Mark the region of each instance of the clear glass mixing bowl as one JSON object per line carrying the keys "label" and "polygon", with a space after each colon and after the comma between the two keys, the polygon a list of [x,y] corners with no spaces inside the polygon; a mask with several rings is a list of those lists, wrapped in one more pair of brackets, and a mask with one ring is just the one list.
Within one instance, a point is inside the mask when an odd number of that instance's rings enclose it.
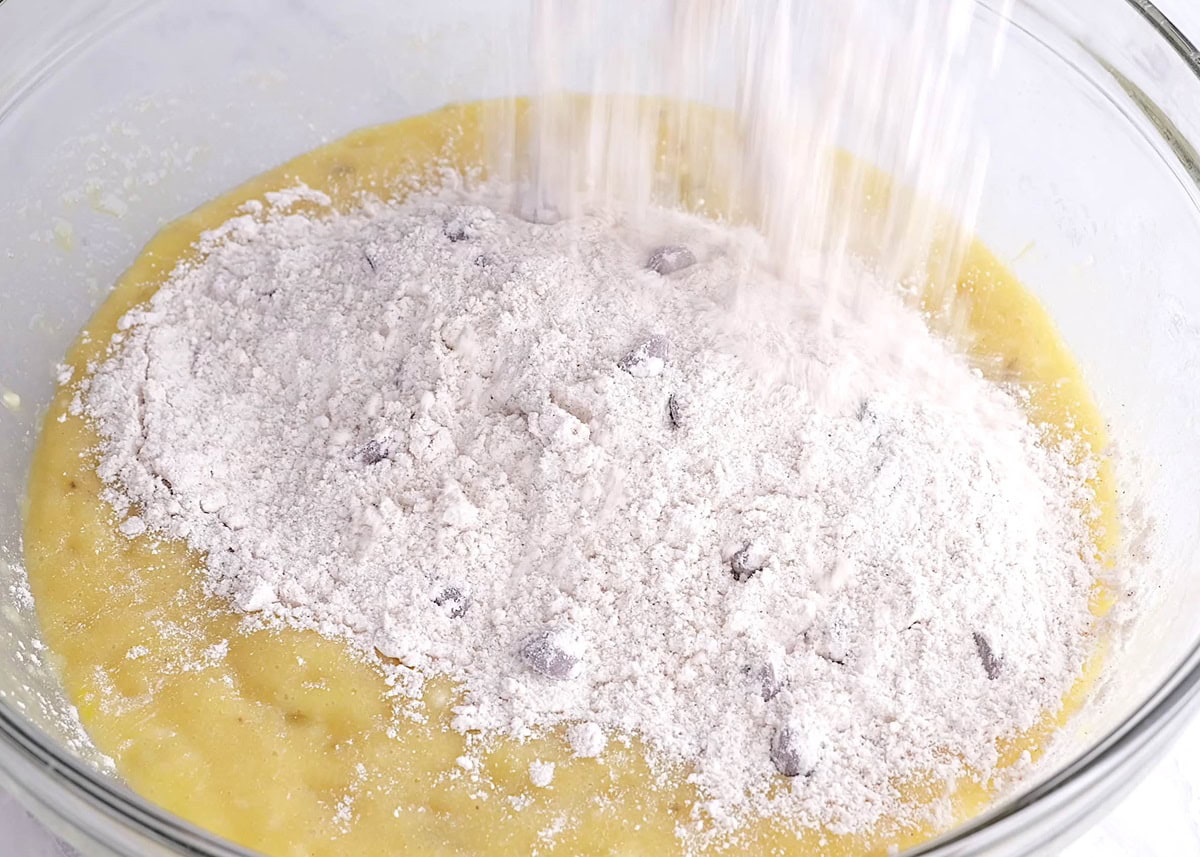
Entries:
{"label": "clear glass mixing bowl", "polygon": [[[411,0],[400,8],[389,0],[257,0],[0,0],[0,507],[0,784],[16,793],[45,822],[87,855],[245,855],[142,800],[126,788],[79,731],[42,646],[21,570],[21,510],[28,464],[58,359],[116,277],[159,226],[255,173],[358,127],[426,111],[446,102],[523,92],[529,79],[509,58],[528,55],[528,2]],[[980,234],[1048,307],[1082,366],[1127,457],[1137,457],[1141,516],[1152,521],[1152,558],[1135,569],[1143,615],[1129,627],[1129,647],[1114,657],[1109,681],[1072,727],[1042,780],[963,827],[912,853],[1013,855],[1051,852],[1132,783],[1192,709],[1200,673],[1200,579],[1196,573],[1200,527],[1200,383],[1200,75],[1198,53],[1153,6],[1140,0],[978,0],[976,33],[989,50],[996,27],[1009,27],[994,77],[979,93],[976,109],[992,134],[990,170],[979,219]],[[653,40],[653,4],[613,1],[596,25],[598,36]]]}

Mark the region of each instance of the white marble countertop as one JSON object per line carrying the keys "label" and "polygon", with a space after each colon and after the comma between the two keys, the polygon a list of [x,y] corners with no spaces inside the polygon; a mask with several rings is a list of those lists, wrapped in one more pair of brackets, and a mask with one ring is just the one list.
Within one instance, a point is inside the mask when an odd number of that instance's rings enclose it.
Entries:
{"label": "white marble countertop", "polygon": [[[1200,853],[1200,718],[1188,726],[1167,754],[1119,804],[1058,857],[1179,857]],[[0,851],[21,857],[73,857],[74,852],[60,843],[24,812],[12,799],[0,792]],[[1159,0],[1158,7],[1194,41],[1200,39],[1200,0]]]}
{"label": "white marble countertop", "polygon": [[[1182,857],[1200,853],[1200,717],[1188,726],[1168,753],[1114,809],[1062,853],[1059,857]],[[1156,0],[1157,7],[1194,42],[1200,39],[1200,3],[1196,0]]]}

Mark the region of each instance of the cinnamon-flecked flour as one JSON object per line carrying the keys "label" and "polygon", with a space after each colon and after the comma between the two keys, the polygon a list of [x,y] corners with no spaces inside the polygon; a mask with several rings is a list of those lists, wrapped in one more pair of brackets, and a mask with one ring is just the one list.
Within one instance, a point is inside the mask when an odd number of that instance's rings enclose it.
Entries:
{"label": "cinnamon-flecked flour", "polygon": [[[834,830],[860,830],[900,810],[895,778],[916,772],[987,775],[997,761],[996,739],[1032,727],[1078,678],[1088,643],[1088,591],[1095,575],[1086,525],[1088,471],[1069,450],[1048,447],[1023,410],[1019,393],[996,387],[930,331],[901,289],[846,266],[846,288],[771,273],[755,233],[673,212],[596,212],[547,224],[510,215],[511,188],[453,188],[395,203],[368,202],[354,214],[300,212],[294,200],[324,201],[306,188],[252,207],[203,239],[201,260],[177,270],[147,304],[129,313],[108,357],[83,386],[77,404],[103,434],[100,471],[127,536],[149,531],[206,552],[209,588],[259,620],[313,629],[400,662],[398,685],[418,703],[424,678],[446,673],[466,691],[454,728],[521,737],[562,723],[578,756],[602,756],[611,739],[639,735],[659,763],[688,765],[717,827],[763,811]],[[552,787],[554,767],[536,764],[532,784]]]}

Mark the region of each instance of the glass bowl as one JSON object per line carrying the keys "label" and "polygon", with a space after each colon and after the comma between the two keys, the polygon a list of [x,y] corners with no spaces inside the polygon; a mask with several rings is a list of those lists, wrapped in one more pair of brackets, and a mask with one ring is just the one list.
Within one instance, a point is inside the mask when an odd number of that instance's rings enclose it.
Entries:
{"label": "glass bowl", "polygon": [[[21,514],[28,464],[60,356],[138,248],[163,224],[258,172],[357,128],[426,111],[446,103],[528,91],[530,71],[511,59],[529,55],[529,2],[410,0],[400,12],[390,0],[263,0],[250,4],[229,0],[0,0],[0,487],[0,637],[0,783],[86,855],[246,855],[132,794],[85,737],[55,678],[52,654],[41,644],[21,565]],[[1147,555],[1134,556],[1130,588],[1140,608],[1125,625],[1102,686],[1065,733],[1039,779],[964,826],[910,853],[926,855],[1041,855],[1064,843],[1135,780],[1193,709],[1200,677],[1200,576],[1195,575],[1200,535],[1200,383],[1200,155],[1200,55],[1167,19],[1143,0],[978,0],[974,12],[981,45],[1008,29],[993,77],[979,92],[975,108],[991,136],[991,159],[977,224],[981,237],[1046,305],[1089,380],[1124,454],[1128,512],[1148,524]],[[613,0],[596,20],[597,34],[617,38],[635,20],[644,39],[657,25],[651,4]]]}

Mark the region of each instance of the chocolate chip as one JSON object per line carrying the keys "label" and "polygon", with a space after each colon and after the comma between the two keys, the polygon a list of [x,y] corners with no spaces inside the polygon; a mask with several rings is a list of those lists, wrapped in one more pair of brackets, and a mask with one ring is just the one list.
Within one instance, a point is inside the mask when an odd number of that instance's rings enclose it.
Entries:
{"label": "chocolate chip", "polygon": [[451,243],[458,243],[479,237],[479,230],[480,218],[478,213],[470,209],[465,209],[458,212],[444,221],[442,233]]}
{"label": "chocolate chip", "polygon": [[774,664],[768,662],[757,670],[757,677],[759,681],[761,696],[764,701],[769,701],[775,698],[783,688],[783,681]]}
{"label": "chocolate chip", "polygon": [[438,596],[433,599],[435,605],[448,608],[448,614],[450,618],[455,619],[464,616],[470,605],[470,600],[458,587],[448,586],[441,591]]}
{"label": "chocolate chip", "polygon": [[758,545],[752,542],[748,542],[730,558],[730,569],[734,579],[740,582],[747,581],[764,567],[766,560],[765,553]]}
{"label": "chocolate chip", "polygon": [[770,663],[766,663],[760,666],[747,665],[742,667],[741,671],[756,690],[764,701],[769,701],[775,698],[783,688],[783,683],[774,665]]}
{"label": "chocolate chip", "polygon": [[646,265],[648,269],[664,276],[682,270],[695,264],[697,259],[690,249],[681,245],[666,245],[652,250]]}
{"label": "chocolate chip", "polygon": [[973,637],[978,655],[982,663],[988,679],[993,680],[997,679],[1001,673],[1003,665],[1003,659],[996,656],[991,645],[985,636],[978,632],[974,632]]}
{"label": "chocolate chip", "polygon": [[657,376],[664,371],[669,354],[669,341],[663,336],[655,334],[643,340],[618,361],[618,367],[633,376],[641,378]]}
{"label": "chocolate chip", "polygon": [[388,451],[384,445],[377,440],[371,440],[365,444],[360,451],[358,456],[361,461],[368,465],[372,465],[377,464],[389,458]]}
{"label": "chocolate chip", "polygon": [[579,676],[583,667],[578,645],[569,632],[560,629],[537,632],[525,640],[520,647],[520,656],[527,666],[534,671],[548,678],[559,681],[573,679]]}
{"label": "chocolate chip", "polygon": [[812,772],[812,767],[801,745],[800,736],[797,730],[790,726],[784,726],[777,730],[772,739],[770,749],[770,758],[776,769],[780,774],[786,777],[809,776]]}
{"label": "chocolate chip", "polygon": [[667,406],[668,418],[671,428],[675,429],[679,429],[683,427],[684,419],[684,405],[676,394],[673,393],[668,396]]}

